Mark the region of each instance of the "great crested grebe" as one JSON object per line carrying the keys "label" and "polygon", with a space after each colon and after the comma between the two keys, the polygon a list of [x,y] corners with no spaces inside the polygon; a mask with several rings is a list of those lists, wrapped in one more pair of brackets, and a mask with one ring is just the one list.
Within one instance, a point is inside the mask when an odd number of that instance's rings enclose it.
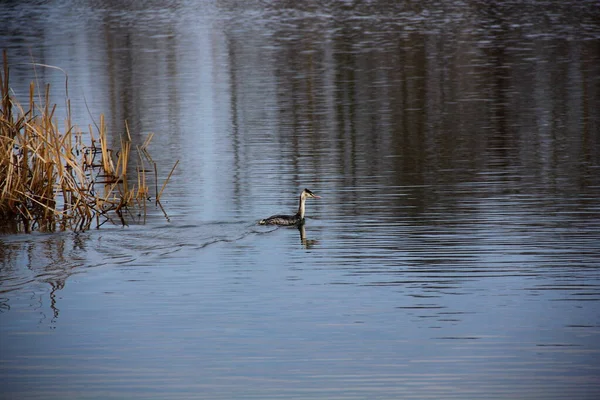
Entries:
{"label": "great crested grebe", "polygon": [[300,196],[298,211],[295,215],[274,215],[265,219],[259,221],[259,224],[264,225],[283,225],[287,226],[296,225],[303,223],[304,219],[305,211],[305,200],[308,198],[314,198],[318,199],[321,197],[316,195],[308,189],[304,189]]}

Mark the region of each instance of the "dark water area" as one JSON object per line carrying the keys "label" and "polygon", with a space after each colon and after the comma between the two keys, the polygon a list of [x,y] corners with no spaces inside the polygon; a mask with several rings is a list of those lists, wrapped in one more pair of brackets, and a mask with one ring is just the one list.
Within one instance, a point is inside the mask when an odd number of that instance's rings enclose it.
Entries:
{"label": "dark water area", "polygon": [[[30,81],[51,84],[53,98],[61,106],[65,101],[65,74],[39,64],[57,66],[68,73],[68,91],[74,123],[87,128],[104,112],[113,143],[119,143],[127,119],[135,147],[155,132],[150,151],[164,179],[177,159],[181,161],[162,198],[170,220],[152,208],[145,225],[107,226],[89,232],[0,236],[0,399],[128,398],[387,399],[505,399],[600,398],[600,9],[597,1],[370,1],[279,2],[271,1],[146,1],[125,3],[109,1],[11,1],[0,4],[0,47],[8,52],[15,98],[26,98]],[[298,194],[306,186],[323,198],[309,201],[304,229],[258,226],[257,221],[272,214],[295,212]],[[64,110],[57,109],[58,124],[65,118]]]}

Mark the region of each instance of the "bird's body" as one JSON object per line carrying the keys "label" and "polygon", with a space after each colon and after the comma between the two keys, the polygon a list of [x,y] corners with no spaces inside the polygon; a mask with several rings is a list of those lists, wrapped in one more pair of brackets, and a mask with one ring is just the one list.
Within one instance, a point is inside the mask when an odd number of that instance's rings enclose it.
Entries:
{"label": "bird's body", "polygon": [[308,198],[315,198],[317,199],[321,197],[315,195],[309,189],[304,189],[300,196],[298,211],[295,215],[274,215],[267,218],[259,221],[259,224],[264,225],[275,225],[290,226],[302,224],[304,222],[305,210],[305,200]]}
{"label": "bird's body", "polygon": [[301,224],[302,220],[297,213],[294,215],[274,215],[260,221],[259,220],[259,224],[264,225],[274,225],[289,226]]}

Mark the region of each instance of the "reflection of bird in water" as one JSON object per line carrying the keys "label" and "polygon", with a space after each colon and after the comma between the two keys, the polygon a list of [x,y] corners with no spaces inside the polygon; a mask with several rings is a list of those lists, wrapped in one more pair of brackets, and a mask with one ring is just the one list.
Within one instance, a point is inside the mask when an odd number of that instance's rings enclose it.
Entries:
{"label": "reflection of bird in water", "polygon": [[302,246],[306,249],[309,249],[314,245],[318,244],[318,240],[310,239],[306,239],[306,233],[304,224],[299,224],[298,228],[300,232],[300,237]]}
{"label": "reflection of bird in water", "polygon": [[300,199],[298,211],[295,215],[274,215],[265,219],[259,221],[259,224],[264,225],[286,225],[284,226],[298,225],[304,222],[305,208],[305,200],[308,198],[321,198],[317,196],[308,189],[304,189],[300,196]]}

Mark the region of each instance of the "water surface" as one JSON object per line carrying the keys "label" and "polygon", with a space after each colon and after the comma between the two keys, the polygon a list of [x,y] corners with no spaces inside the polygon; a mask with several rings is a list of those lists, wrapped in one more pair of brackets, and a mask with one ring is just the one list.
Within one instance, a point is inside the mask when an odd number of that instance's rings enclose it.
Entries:
{"label": "water surface", "polygon": [[[599,9],[594,1],[528,3],[518,2],[322,2],[318,3],[145,1],[124,6],[117,2],[9,2],[0,6],[0,46],[8,50],[14,96],[26,96],[30,80],[50,83],[57,103],[64,104],[64,74],[29,62],[59,66],[69,74],[68,92],[75,121],[85,127],[105,112],[114,144],[118,143],[127,119],[135,146],[155,131],[151,152],[165,178],[176,159],[181,161],[163,197],[169,220],[153,207],[145,224],[110,226],[88,232],[0,236],[0,382],[2,398],[278,398],[282,399],[447,398],[598,398],[600,394],[600,174]],[[256,221],[272,214],[293,212],[304,186],[323,197],[308,203],[305,230],[257,226]]]}

